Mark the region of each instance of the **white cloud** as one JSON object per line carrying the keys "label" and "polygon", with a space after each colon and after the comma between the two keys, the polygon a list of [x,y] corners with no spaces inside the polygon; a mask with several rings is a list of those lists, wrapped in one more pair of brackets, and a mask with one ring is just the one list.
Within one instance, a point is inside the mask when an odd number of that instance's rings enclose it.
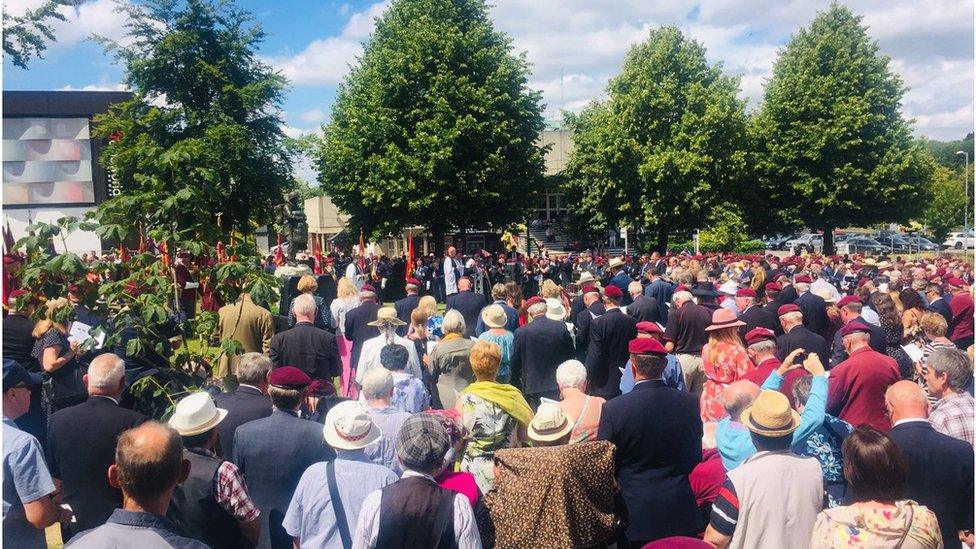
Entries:
{"label": "white cloud", "polygon": [[128,91],[129,88],[125,85],[120,83],[114,84],[101,84],[90,84],[79,88],[69,85],[64,86],[60,88],[60,91]]}
{"label": "white cloud", "polygon": [[299,115],[299,119],[307,123],[320,123],[326,120],[328,115],[321,110],[315,109],[313,110],[305,111]]}
{"label": "white cloud", "polygon": [[[126,28],[125,24],[127,17],[124,13],[116,13],[117,5],[115,0],[96,0],[82,3],[75,7],[63,6],[58,10],[66,17],[65,21],[51,20],[51,26],[57,40],[48,46],[53,52],[69,49],[94,34],[121,42],[126,36]],[[4,10],[11,14],[18,15],[25,13],[27,9],[37,9],[45,0],[4,0]]]}

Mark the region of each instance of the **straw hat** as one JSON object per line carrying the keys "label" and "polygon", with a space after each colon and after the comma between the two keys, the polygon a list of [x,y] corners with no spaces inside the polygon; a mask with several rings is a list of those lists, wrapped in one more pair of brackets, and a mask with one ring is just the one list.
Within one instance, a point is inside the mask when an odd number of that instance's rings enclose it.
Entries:
{"label": "straw hat", "polygon": [[580,286],[594,282],[596,280],[592,274],[587,271],[583,271],[580,276],[579,280],[577,281],[577,285]]}
{"label": "straw hat", "polygon": [[377,426],[361,404],[355,401],[344,401],[331,408],[327,414],[323,431],[326,443],[335,449],[350,450],[361,449],[382,437],[382,430]]}
{"label": "straw hat", "polygon": [[611,258],[608,264],[608,269],[612,269],[626,265],[623,259],[619,257],[614,257],[616,258]]}
{"label": "straw hat", "polygon": [[711,331],[734,327],[744,326],[747,324],[739,320],[734,312],[725,308],[717,308],[712,315],[712,323],[704,331]]}
{"label": "straw hat", "polygon": [[563,437],[572,431],[573,425],[562,409],[556,404],[547,402],[540,404],[528,427],[528,435],[532,440],[542,442],[549,442],[557,440]]}
{"label": "straw hat", "polygon": [[202,391],[186,396],[177,403],[174,413],[168,421],[169,426],[176,430],[182,436],[191,436],[203,433],[217,426],[227,415],[228,411],[216,407],[210,394]]}
{"label": "straw hat", "polygon": [[780,437],[789,435],[799,427],[800,421],[800,415],[790,407],[787,397],[778,391],[763,390],[753,403],[741,413],[740,418],[741,423],[754,433],[769,437]]}
{"label": "straw hat", "polygon": [[493,304],[486,307],[481,314],[482,319],[485,325],[491,328],[501,328],[507,325],[507,315],[500,305]]}
{"label": "straw hat", "polygon": [[563,304],[561,300],[553,298],[545,299],[547,308],[546,317],[553,320],[561,321],[565,320],[566,312]]}
{"label": "straw hat", "polygon": [[377,319],[367,324],[367,325],[377,327],[387,325],[400,326],[407,324],[398,318],[394,307],[383,307],[377,310]]}

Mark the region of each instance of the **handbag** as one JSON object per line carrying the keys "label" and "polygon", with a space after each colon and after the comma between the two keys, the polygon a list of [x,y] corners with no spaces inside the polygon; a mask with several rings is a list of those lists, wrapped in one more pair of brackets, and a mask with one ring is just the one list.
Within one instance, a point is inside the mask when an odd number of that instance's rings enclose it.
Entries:
{"label": "handbag", "polygon": [[84,378],[87,368],[80,364],[76,359],[72,359],[69,363],[53,373],[44,372],[42,388],[48,400],[57,408],[83,401],[87,396],[87,388],[84,382]]}

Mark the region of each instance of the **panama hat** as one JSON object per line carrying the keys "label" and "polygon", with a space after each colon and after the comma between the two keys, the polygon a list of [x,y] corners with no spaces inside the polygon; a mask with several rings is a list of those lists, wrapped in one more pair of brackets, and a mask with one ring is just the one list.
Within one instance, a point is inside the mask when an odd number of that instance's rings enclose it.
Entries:
{"label": "panama hat", "polygon": [[580,275],[580,277],[576,284],[579,286],[583,286],[596,280],[592,274],[587,271],[583,271]]}
{"label": "panama hat", "polygon": [[382,307],[377,312],[377,319],[366,324],[370,326],[377,327],[387,325],[401,326],[407,324],[398,318],[394,307]]}
{"label": "panama hat", "polygon": [[504,327],[507,323],[507,315],[500,305],[494,304],[485,307],[481,314],[481,317],[485,325],[491,328],[499,328]]}
{"label": "panama hat", "polygon": [[740,420],[751,432],[768,437],[781,437],[789,435],[799,427],[800,421],[800,415],[792,409],[786,396],[779,391],[769,390],[763,390],[753,403],[740,414]]}
{"label": "panama hat", "polygon": [[349,450],[361,449],[379,439],[382,435],[382,430],[374,422],[363,406],[358,401],[344,401],[332,407],[327,414],[323,431],[325,442],[334,449]]}
{"label": "panama hat", "polygon": [[549,442],[558,440],[571,432],[573,428],[573,424],[569,419],[561,408],[557,404],[547,402],[540,404],[528,427],[528,435],[532,440],[542,442]]}
{"label": "panama hat", "polygon": [[549,298],[545,300],[547,307],[546,317],[553,320],[561,321],[565,320],[566,314],[565,308],[561,300],[553,298]]}
{"label": "panama hat", "polygon": [[227,415],[229,411],[216,407],[212,398],[209,393],[202,391],[186,396],[177,403],[174,413],[168,421],[169,426],[176,430],[182,436],[191,436],[201,434],[217,426]]}
{"label": "panama hat", "polygon": [[608,269],[611,269],[624,266],[625,263],[622,257],[616,257],[609,260]]}

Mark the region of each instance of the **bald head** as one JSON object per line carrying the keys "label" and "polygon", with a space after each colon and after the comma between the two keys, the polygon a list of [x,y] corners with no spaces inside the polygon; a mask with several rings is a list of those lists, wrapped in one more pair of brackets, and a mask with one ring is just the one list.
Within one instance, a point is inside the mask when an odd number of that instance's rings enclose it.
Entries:
{"label": "bald head", "polygon": [[724,390],[721,395],[721,401],[726,411],[729,415],[732,421],[738,421],[741,414],[758,396],[761,391],[759,386],[753,382],[746,380],[741,380],[729,384]]}
{"label": "bald head", "polygon": [[929,406],[927,398],[922,388],[915,382],[908,380],[903,380],[890,385],[885,393],[885,402],[892,424],[903,419],[924,419],[928,417],[929,411]]}
{"label": "bald head", "polygon": [[466,277],[462,277],[458,282],[458,287],[459,291],[469,291],[472,287],[472,283],[470,279]]}
{"label": "bald head", "polygon": [[153,421],[149,421],[139,426],[123,432],[117,443],[115,462],[109,469],[109,480],[112,485],[122,490],[125,500],[132,500],[144,507],[167,506],[175,485],[184,480],[188,471],[188,465],[184,465],[182,440],[177,432],[164,424]]}

